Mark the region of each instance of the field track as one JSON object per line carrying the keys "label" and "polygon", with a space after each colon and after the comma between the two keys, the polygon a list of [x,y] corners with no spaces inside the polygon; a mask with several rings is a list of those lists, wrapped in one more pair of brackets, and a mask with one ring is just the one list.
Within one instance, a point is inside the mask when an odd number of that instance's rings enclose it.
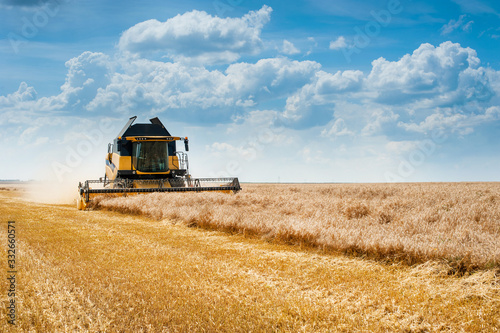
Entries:
{"label": "field track", "polygon": [[[16,221],[18,254],[17,309],[18,320],[15,329],[6,323],[4,306],[1,313],[0,331],[24,331],[51,332],[56,331],[193,332],[197,331],[220,332],[256,331],[317,332],[323,331],[406,332],[444,331],[455,332],[500,332],[500,290],[494,270],[480,271],[460,277],[447,276],[439,265],[431,262],[411,267],[400,264],[389,265],[359,258],[331,255],[291,246],[268,243],[264,240],[177,225],[168,221],[104,211],[77,211],[73,205],[55,205],[32,203],[21,198],[19,191],[0,191],[0,208],[2,219],[0,244],[7,244],[6,225],[8,220]],[[3,278],[0,297],[5,305],[7,282]],[[5,260],[1,260],[3,272],[7,271]]]}

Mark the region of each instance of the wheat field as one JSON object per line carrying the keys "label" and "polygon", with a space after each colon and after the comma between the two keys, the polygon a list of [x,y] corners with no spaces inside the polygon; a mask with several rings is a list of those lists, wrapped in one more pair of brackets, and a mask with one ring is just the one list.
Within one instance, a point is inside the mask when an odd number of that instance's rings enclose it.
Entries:
{"label": "wheat field", "polygon": [[189,225],[259,236],[269,240],[316,247],[344,253],[391,261],[400,261],[410,264],[423,263],[429,260],[440,260],[450,266],[450,273],[461,273],[477,269],[498,268],[500,264],[500,183],[415,183],[405,184],[245,184],[242,191],[234,196],[221,193],[155,193],[146,195],[115,198],[98,198],[93,207],[149,216],[159,220],[165,219],[177,221]]}
{"label": "wheat field", "polygon": [[[231,200],[240,201],[242,222],[250,214],[240,200],[246,196],[253,197],[247,204],[255,209],[251,216],[270,214],[266,208],[278,204],[269,200],[275,195],[304,199],[321,188],[331,191],[332,185],[304,187],[296,185],[246,185],[239,195],[209,196],[202,195],[156,198],[160,204],[176,207],[178,216],[168,218],[160,213],[123,214],[119,212],[100,210],[79,211],[72,205],[33,202],[24,190],[0,191],[0,207],[1,213],[0,244],[7,244],[7,221],[16,221],[18,252],[17,292],[17,326],[7,325],[5,307],[0,312],[0,331],[5,332],[500,332],[500,279],[497,267],[450,275],[450,263],[433,260],[413,265],[395,261],[375,260],[358,255],[352,256],[326,251],[305,241],[302,247],[286,243],[296,243],[298,238],[286,237],[281,241],[272,241],[272,228],[267,229],[269,234],[259,235],[249,229],[224,228],[220,231],[213,225],[202,228],[192,227],[200,224],[200,216],[212,216],[205,221],[215,221],[217,210],[208,210]],[[385,200],[367,191],[361,196],[360,185],[334,185],[333,190],[345,195],[332,207],[348,221],[379,218],[373,210],[376,200]],[[361,209],[363,217],[353,217],[346,203],[363,197],[369,210]],[[295,215],[298,227],[300,220],[295,202],[286,202],[278,209],[284,218]],[[486,193],[486,188],[474,183],[469,189],[482,191],[477,198],[495,196],[494,186]],[[151,204],[156,196],[138,196],[126,198],[116,198],[116,203],[131,200],[145,200]],[[0,300],[4,306],[7,301],[7,280],[0,283]],[[6,260],[1,260],[1,270],[7,272]],[[386,227],[397,220],[394,215],[392,222],[379,224]],[[304,216],[312,213],[302,206]],[[229,211],[236,208],[225,204]],[[396,185],[393,193],[400,193]]]}

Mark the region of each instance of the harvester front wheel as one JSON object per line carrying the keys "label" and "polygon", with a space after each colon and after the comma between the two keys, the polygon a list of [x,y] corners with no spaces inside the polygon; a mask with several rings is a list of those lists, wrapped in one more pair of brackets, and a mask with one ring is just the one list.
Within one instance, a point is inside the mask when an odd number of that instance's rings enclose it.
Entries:
{"label": "harvester front wheel", "polygon": [[81,195],[78,195],[77,202],[77,209],[79,210],[83,210],[84,208],[84,204],[83,199]]}

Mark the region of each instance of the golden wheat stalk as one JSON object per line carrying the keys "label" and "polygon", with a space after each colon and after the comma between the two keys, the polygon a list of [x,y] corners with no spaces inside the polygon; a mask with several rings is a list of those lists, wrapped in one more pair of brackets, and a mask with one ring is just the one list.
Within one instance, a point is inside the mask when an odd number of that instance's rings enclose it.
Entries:
{"label": "golden wheat stalk", "polygon": [[316,246],[346,253],[373,257],[378,259],[403,261],[409,264],[420,263],[433,259],[444,260],[459,272],[483,268],[500,267],[500,183],[416,183],[412,184],[356,184],[264,185],[248,184],[241,193],[230,195],[218,193],[194,193],[152,194],[118,198],[97,198],[95,207],[130,213],[146,215],[156,219],[167,219],[201,227],[255,235],[274,240],[290,243]]}

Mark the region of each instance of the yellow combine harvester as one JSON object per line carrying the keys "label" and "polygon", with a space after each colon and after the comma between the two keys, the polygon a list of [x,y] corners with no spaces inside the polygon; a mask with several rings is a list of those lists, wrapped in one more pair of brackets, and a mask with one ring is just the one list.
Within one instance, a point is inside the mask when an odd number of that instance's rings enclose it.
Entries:
{"label": "yellow combine harvester", "polygon": [[[88,180],[83,183],[79,183],[78,192],[77,208],[81,210],[86,208],[93,197],[100,195],[109,195],[124,196],[130,194],[157,192],[183,192],[194,191],[199,192],[203,191],[234,192],[241,190],[238,178],[192,178],[189,172],[188,157],[186,153],[189,149],[188,144],[188,138],[175,137],[171,135],[158,118],[149,119],[151,123],[145,124],[133,124],[137,116],[130,118],[113,143],[108,145],[108,153],[106,158],[105,177],[98,180]],[[178,151],[176,147],[176,141],[184,141],[185,151]]]}

